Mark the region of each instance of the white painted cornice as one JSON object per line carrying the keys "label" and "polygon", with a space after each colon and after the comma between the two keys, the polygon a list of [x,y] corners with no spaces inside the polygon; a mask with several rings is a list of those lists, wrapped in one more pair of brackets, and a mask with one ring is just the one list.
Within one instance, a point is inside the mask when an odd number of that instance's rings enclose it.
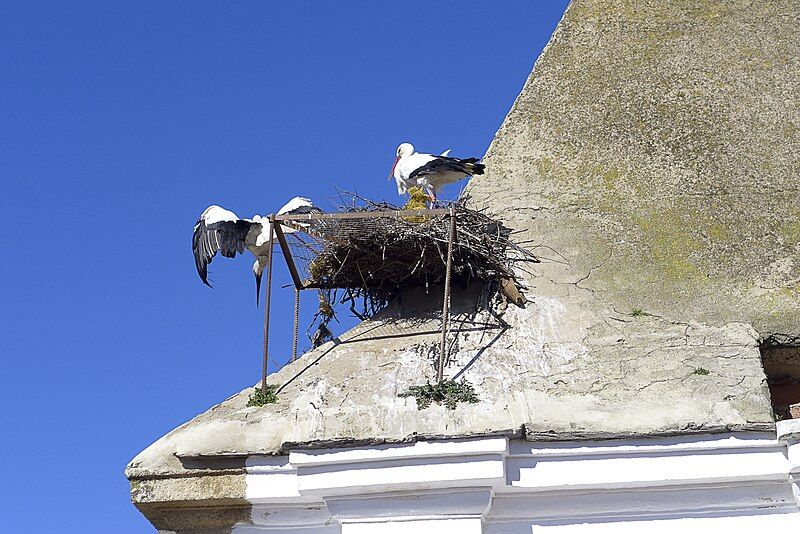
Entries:
{"label": "white painted cornice", "polygon": [[252,525],[236,527],[235,534],[268,532],[278,534],[295,527],[294,532],[359,534],[366,533],[387,534],[412,531],[526,533],[535,525],[605,524],[611,521],[672,521],[682,518],[715,518],[769,514],[799,522],[795,451],[800,433],[793,425],[782,434],[748,433],[628,440],[557,443],[533,443],[499,437],[340,449],[295,450],[282,457],[250,457],[247,461],[247,499],[253,503]]}
{"label": "white painted cornice", "polygon": [[779,421],[776,426],[778,440],[786,446],[787,450],[787,458],[790,463],[789,477],[796,500],[800,504],[800,420],[796,419]]}

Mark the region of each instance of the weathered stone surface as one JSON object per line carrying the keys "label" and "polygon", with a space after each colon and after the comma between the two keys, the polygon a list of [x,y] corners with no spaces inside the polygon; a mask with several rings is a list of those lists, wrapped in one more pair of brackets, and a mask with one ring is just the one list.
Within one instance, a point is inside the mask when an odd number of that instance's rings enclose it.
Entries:
{"label": "weathered stone surface", "polygon": [[468,378],[482,401],[450,411],[436,405],[419,412],[413,399],[397,397],[405,388],[433,379],[440,303],[436,295],[408,294],[384,313],[271,376],[270,382],[283,385],[276,405],[246,408],[249,387],[164,437],[131,461],[126,474],[134,480],[194,472],[186,460],[223,455],[275,454],[295,444],[337,444],[412,440],[421,437],[511,434],[537,439],[563,439],[769,428],[773,420],[758,351],[759,340],[768,335],[798,336],[800,327],[800,11],[796,3],[581,0],[572,3],[486,155],[487,174],[471,181],[472,202],[496,213],[533,245],[543,261],[527,275],[529,302],[524,310],[510,306],[501,317],[510,327],[504,328],[489,314],[472,310],[476,292],[455,291],[456,336],[447,375]]}
{"label": "weathered stone surface", "polygon": [[498,180],[511,190],[502,200],[510,223],[529,229],[526,236],[552,248],[550,255],[567,263],[542,265],[541,275],[559,282],[575,281],[621,312],[639,308],[680,321],[751,323],[760,334],[797,333],[800,320],[800,92],[800,11],[796,3],[777,3],[600,0],[573,2],[487,154],[487,175],[474,179],[470,191],[478,203],[500,208],[493,196]]}
{"label": "weathered stone surface", "polygon": [[250,519],[250,504],[245,498],[245,476],[243,472],[237,473],[227,472],[223,471],[170,478],[139,478],[131,480],[131,494],[133,502],[155,527],[160,530],[188,532],[194,530],[201,531],[205,534],[229,532],[230,526],[236,523],[247,523]]}
{"label": "weathered stone surface", "polygon": [[[131,462],[128,476],[155,476],[183,471],[186,459],[226,455],[275,454],[291,445],[315,443],[333,444],[410,440],[423,437],[534,433],[563,435],[563,439],[594,435],[628,435],[739,428],[761,428],[772,421],[763,381],[755,331],[744,323],[731,323],[722,328],[693,323],[676,323],[654,316],[632,317],[621,313],[593,311],[579,289],[576,295],[537,297],[524,311],[510,306],[502,318],[511,325],[505,331],[485,312],[472,317],[464,308],[475,300],[474,293],[457,294],[457,349],[447,374],[466,377],[477,389],[481,402],[449,411],[437,405],[419,412],[413,399],[397,397],[410,386],[431,381],[438,339],[437,299],[429,294],[427,312],[416,304],[413,309],[395,307],[343,336],[341,341],[328,343],[270,377],[271,383],[284,384],[277,404],[258,408],[245,406],[252,388],[234,396],[158,441]],[[406,295],[405,302],[425,302],[421,296]],[[709,375],[695,374],[698,368],[709,370]]]}

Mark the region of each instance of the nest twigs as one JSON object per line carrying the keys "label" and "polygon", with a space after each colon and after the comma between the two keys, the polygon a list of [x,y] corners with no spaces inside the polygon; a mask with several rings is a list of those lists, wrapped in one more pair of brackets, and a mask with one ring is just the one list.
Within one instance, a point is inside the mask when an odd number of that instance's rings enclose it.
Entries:
{"label": "nest twigs", "polygon": [[311,329],[317,323],[317,327],[312,335],[309,330],[307,334],[312,343],[312,347],[316,348],[324,343],[333,339],[333,334],[328,325],[332,320],[336,319],[333,305],[336,301],[336,289],[332,293],[320,290],[318,295],[319,301],[319,308],[312,321]]}
{"label": "nest twigs", "polygon": [[[419,217],[382,217],[354,219],[327,219],[314,222],[306,233],[316,241],[312,244],[304,243],[304,255],[307,259],[308,282],[322,291],[331,305],[346,303],[357,317],[364,319],[379,311],[403,288],[428,286],[444,282],[446,271],[446,252],[449,239],[449,215],[426,216]],[[515,264],[539,261],[532,253],[510,239],[512,231],[482,211],[467,208],[463,199],[454,204],[457,220],[457,229],[453,253],[453,282],[464,285],[480,282],[495,288],[513,302],[524,303],[520,283],[515,274]],[[349,197],[341,212],[364,212],[395,211],[401,208],[384,203],[377,203],[342,191],[339,198]],[[344,289],[342,293],[336,294],[336,288]]]}

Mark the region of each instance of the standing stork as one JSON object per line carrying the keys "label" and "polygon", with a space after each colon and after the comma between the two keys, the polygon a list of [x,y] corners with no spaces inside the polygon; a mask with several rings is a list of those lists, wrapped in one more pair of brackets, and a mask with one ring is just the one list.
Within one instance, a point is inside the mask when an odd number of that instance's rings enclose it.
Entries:
{"label": "standing stork", "polygon": [[416,153],[413,146],[409,143],[402,143],[397,147],[396,158],[388,179],[394,177],[400,195],[406,194],[411,187],[418,186],[423,188],[435,202],[437,193],[444,185],[458,181],[468,176],[484,174],[484,165],[480,163],[478,158],[460,159],[449,156],[450,149],[438,156],[428,154]]}
{"label": "standing stork", "polygon": [[[217,205],[212,205],[205,209],[194,227],[192,246],[197,271],[203,283],[211,287],[208,278],[208,266],[218,251],[225,257],[232,258],[248,249],[256,258],[252,268],[256,280],[257,304],[259,300],[261,277],[268,260],[271,229],[269,218],[256,215],[249,219],[240,219],[236,214]],[[296,214],[321,213],[320,209],[313,206],[309,198],[295,197],[286,204],[278,211],[277,215]],[[286,227],[284,233],[293,233],[294,229]]]}

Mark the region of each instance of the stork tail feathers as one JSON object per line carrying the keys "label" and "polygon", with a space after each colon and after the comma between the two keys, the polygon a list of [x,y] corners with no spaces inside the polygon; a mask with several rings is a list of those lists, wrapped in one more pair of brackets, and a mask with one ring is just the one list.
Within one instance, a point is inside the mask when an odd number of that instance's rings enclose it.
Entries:
{"label": "stork tail feathers", "polygon": [[478,158],[468,158],[459,161],[463,164],[465,174],[471,175],[480,175],[484,174],[485,165],[479,162]]}
{"label": "stork tail feathers", "polygon": [[476,163],[472,165],[472,169],[470,173],[470,174],[475,175],[484,175],[485,165],[480,163]]}

